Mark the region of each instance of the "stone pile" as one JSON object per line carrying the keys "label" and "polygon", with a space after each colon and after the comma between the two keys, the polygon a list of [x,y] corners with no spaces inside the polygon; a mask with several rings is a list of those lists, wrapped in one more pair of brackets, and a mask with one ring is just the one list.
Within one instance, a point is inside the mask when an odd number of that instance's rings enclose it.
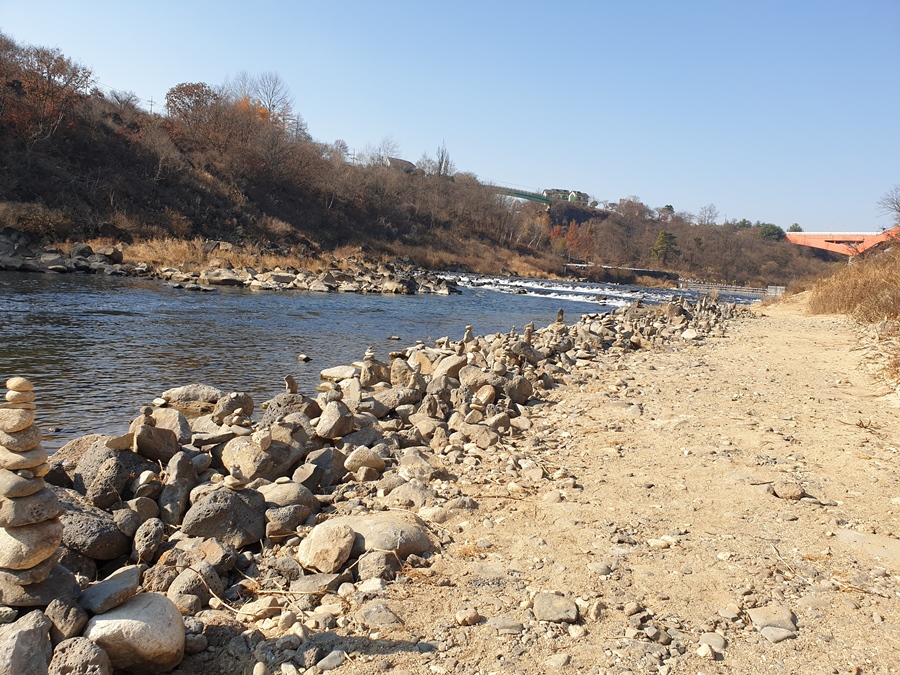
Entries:
{"label": "stone pile", "polygon": [[0,604],[15,607],[29,607],[45,605],[55,598],[74,597],[81,591],[71,573],[57,564],[63,535],[63,526],[59,516],[61,510],[58,498],[46,485],[44,477],[50,469],[47,451],[41,446],[42,432],[35,423],[35,397],[31,382],[21,377],[12,377],[6,383],[5,403],[0,406],[0,514]]}

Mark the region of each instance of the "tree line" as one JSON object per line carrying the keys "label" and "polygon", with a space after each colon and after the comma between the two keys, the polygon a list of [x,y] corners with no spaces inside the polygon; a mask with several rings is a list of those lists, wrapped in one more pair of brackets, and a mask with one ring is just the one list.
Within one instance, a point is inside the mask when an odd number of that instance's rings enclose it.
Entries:
{"label": "tree line", "polygon": [[630,267],[663,267],[696,277],[750,283],[781,283],[827,267],[822,256],[783,242],[784,232],[775,225],[742,221],[718,223],[708,207],[697,216],[676,212],[670,205],[653,209],[634,196],[591,208],[560,201],[550,208],[501,195],[470,173],[457,169],[444,143],[415,162],[403,161],[398,143],[389,138],[354,155],[342,140],[325,143],[312,138],[287,86],[277,73],[241,74],[224,83],[183,82],[169,88],[163,113],[146,112],[133,93],[100,91],[90,70],[55,49],[22,45],[0,33],[0,147],[6,160],[0,164],[0,223],[54,239],[109,237],[126,241],[152,237],[213,238],[296,252],[352,245],[395,254],[427,254],[432,264],[460,263],[496,273],[494,251],[511,252],[548,272],[560,272],[565,261],[578,260]]}

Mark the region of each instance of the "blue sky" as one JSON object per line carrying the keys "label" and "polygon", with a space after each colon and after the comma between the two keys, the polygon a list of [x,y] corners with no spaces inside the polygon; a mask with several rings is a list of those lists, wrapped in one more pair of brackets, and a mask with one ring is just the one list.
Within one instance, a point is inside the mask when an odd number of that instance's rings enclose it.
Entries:
{"label": "blue sky", "polygon": [[603,201],[635,195],[653,208],[667,204],[692,213],[713,202],[720,217],[770,221],[786,228],[795,221],[808,231],[868,231],[891,225],[891,218],[878,212],[877,200],[900,180],[900,5],[896,0],[818,0],[553,2],[461,0],[452,3],[330,0],[317,2],[193,0],[132,3],[95,0],[0,0],[0,30],[21,43],[54,47],[91,68],[102,85],[132,92],[159,107],[170,87],[183,82],[219,84],[239,72],[276,71],[288,85],[314,139],[329,143],[340,137],[358,152],[390,135],[411,162],[445,143],[457,168],[505,185],[582,190]]}

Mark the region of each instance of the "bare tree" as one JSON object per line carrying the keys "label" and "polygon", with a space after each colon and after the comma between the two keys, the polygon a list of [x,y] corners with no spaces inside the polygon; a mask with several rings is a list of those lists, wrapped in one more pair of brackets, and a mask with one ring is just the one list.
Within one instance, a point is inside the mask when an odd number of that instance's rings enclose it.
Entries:
{"label": "bare tree", "polygon": [[451,159],[445,143],[443,141],[437,150],[435,166],[436,175],[447,177],[452,176],[455,171],[455,167]]}
{"label": "bare tree", "polygon": [[704,225],[715,225],[718,219],[719,213],[715,204],[710,203],[700,209],[697,216],[697,223]]}
{"label": "bare tree", "polygon": [[878,202],[881,212],[894,218],[895,225],[900,225],[900,183],[892,187],[889,191],[882,196]]}
{"label": "bare tree", "polygon": [[287,125],[292,115],[293,98],[284,80],[276,72],[268,71],[262,73],[255,78],[255,84],[254,93],[259,102],[269,113],[273,120],[277,120]]}

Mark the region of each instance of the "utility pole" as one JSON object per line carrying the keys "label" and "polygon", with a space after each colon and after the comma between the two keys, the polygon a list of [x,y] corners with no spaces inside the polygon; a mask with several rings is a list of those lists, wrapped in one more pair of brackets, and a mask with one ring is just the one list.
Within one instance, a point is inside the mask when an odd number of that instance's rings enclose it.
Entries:
{"label": "utility pole", "polygon": [[150,114],[154,113],[153,112],[154,101],[152,97],[152,95],[150,101],[149,99],[150,107]]}

